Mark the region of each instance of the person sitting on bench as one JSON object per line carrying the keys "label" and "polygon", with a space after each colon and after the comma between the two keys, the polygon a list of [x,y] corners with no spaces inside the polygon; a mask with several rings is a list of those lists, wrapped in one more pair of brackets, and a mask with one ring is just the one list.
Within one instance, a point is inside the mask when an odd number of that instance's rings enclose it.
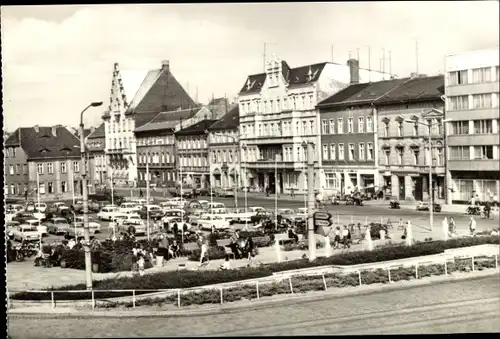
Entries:
{"label": "person sitting on bench", "polygon": [[295,232],[291,226],[289,226],[288,229],[288,236],[290,239],[294,239],[295,244],[297,241],[298,243],[298,236]]}

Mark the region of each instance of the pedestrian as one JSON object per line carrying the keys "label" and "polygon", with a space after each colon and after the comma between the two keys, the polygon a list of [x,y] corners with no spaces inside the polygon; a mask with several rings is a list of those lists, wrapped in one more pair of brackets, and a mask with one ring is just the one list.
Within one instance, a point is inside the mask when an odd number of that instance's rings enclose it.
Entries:
{"label": "pedestrian", "polygon": [[340,235],[341,235],[340,228],[341,227],[337,226],[334,232],[334,248],[339,248],[341,238]]}
{"label": "pedestrian", "polygon": [[450,217],[449,222],[449,232],[451,237],[455,236],[456,234],[456,225],[455,221],[453,217]]}
{"label": "pedestrian", "polygon": [[268,194],[270,193],[269,190],[270,192],[269,186],[266,186],[265,190],[266,194],[266,198],[267,197],[271,196]]}
{"label": "pedestrian", "polygon": [[145,261],[142,252],[137,262],[139,271],[139,275],[142,276],[144,275],[144,269]]}
{"label": "pedestrian", "polygon": [[223,270],[227,270],[231,269],[230,260],[229,261],[229,256],[230,255],[226,254],[224,263],[220,266],[220,269]]}
{"label": "pedestrian", "polygon": [[139,197],[142,198],[143,196],[143,192],[141,188],[139,191]]}
{"label": "pedestrian", "polygon": [[350,247],[350,233],[348,229],[348,227],[344,226],[342,231],[342,235],[343,244],[344,248]]}
{"label": "pedestrian", "polygon": [[472,217],[471,215],[469,224],[470,234],[473,236],[475,236],[476,228],[476,220],[475,222],[473,215]]}
{"label": "pedestrian", "polygon": [[291,197],[294,198],[295,198],[295,188],[291,188]]}
{"label": "pedestrian", "polygon": [[207,264],[209,264],[209,260],[208,247],[205,240],[203,242],[201,245],[200,261],[199,266],[202,266],[205,258],[207,260]]}

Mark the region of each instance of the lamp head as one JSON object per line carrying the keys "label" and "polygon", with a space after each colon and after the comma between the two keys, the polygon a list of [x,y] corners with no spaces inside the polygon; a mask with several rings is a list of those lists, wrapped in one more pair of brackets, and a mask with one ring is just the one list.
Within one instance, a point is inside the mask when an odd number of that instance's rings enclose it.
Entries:
{"label": "lamp head", "polygon": [[104,103],[101,101],[99,102],[92,102],[91,105],[93,107],[98,107],[102,105]]}

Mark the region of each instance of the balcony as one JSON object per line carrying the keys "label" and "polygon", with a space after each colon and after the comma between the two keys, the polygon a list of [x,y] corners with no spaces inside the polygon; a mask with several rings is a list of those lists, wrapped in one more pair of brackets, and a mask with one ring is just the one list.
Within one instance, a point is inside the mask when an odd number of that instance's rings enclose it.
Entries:
{"label": "balcony", "polygon": [[114,154],[112,155],[120,154],[127,155],[134,154],[134,153],[131,149],[125,148],[111,148],[106,151],[107,154]]}
{"label": "balcony", "polygon": [[179,169],[179,174],[181,170],[184,173],[188,172],[203,173],[207,173],[208,175],[209,171],[210,173],[209,166],[180,166]]}
{"label": "balcony", "polygon": [[[425,165],[400,164],[402,165],[391,164],[391,165],[379,165],[379,171],[382,172],[388,171],[393,172],[399,172],[418,173],[427,174],[429,171],[429,166]],[[444,175],[445,171],[444,165],[442,166],[432,166],[432,174],[440,174]]]}
{"label": "balcony", "polygon": [[498,159],[473,159],[469,160],[448,160],[448,169],[451,171],[500,171],[500,164]]}
{"label": "balcony", "polygon": [[250,144],[255,145],[272,144],[276,144],[291,143],[293,140],[293,136],[288,136],[280,135],[278,136],[262,136],[251,138],[244,139],[244,142]]}
{"label": "balcony", "polygon": [[277,167],[279,169],[294,169],[294,162],[290,161],[286,161],[286,162],[283,161],[275,162],[275,160],[261,159],[262,160],[258,160],[255,162],[249,162],[245,163],[245,167],[247,168],[254,169],[268,169]]}

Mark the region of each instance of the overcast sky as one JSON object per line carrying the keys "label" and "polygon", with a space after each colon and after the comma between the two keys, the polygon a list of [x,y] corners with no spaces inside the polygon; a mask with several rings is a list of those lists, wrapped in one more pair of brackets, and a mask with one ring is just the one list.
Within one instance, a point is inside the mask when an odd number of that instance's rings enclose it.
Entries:
{"label": "overcast sky", "polygon": [[122,69],[138,70],[159,68],[161,60],[168,59],[173,73],[186,89],[189,81],[189,91],[194,99],[197,86],[199,101],[206,104],[211,95],[234,97],[245,82],[247,74],[263,72],[264,42],[268,43],[269,56],[273,52],[293,67],[331,60],[333,52],[334,62],[345,63],[350,52],[356,57],[359,49],[361,67],[368,68],[368,46],[371,46],[371,68],[379,68],[383,48],[391,52],[391,70],[402,78],[416,70],[415,40],[418,39],[419,71],[430,75],[444,72],[444,56],[464,51],[499,47],[499,6],[497,1],[485,2],[458,2],[389,2],[241,4],[110,5],[78,6],[2,6],[1,27],[3,70],[4,129],[11,131],[18,127],[60,124],[77,126],[80,112],[90,101],[104,101],[105,106],[88,111],[86,123],[98,125],[103,109],[108,106],[113,62],[119,62]]}

